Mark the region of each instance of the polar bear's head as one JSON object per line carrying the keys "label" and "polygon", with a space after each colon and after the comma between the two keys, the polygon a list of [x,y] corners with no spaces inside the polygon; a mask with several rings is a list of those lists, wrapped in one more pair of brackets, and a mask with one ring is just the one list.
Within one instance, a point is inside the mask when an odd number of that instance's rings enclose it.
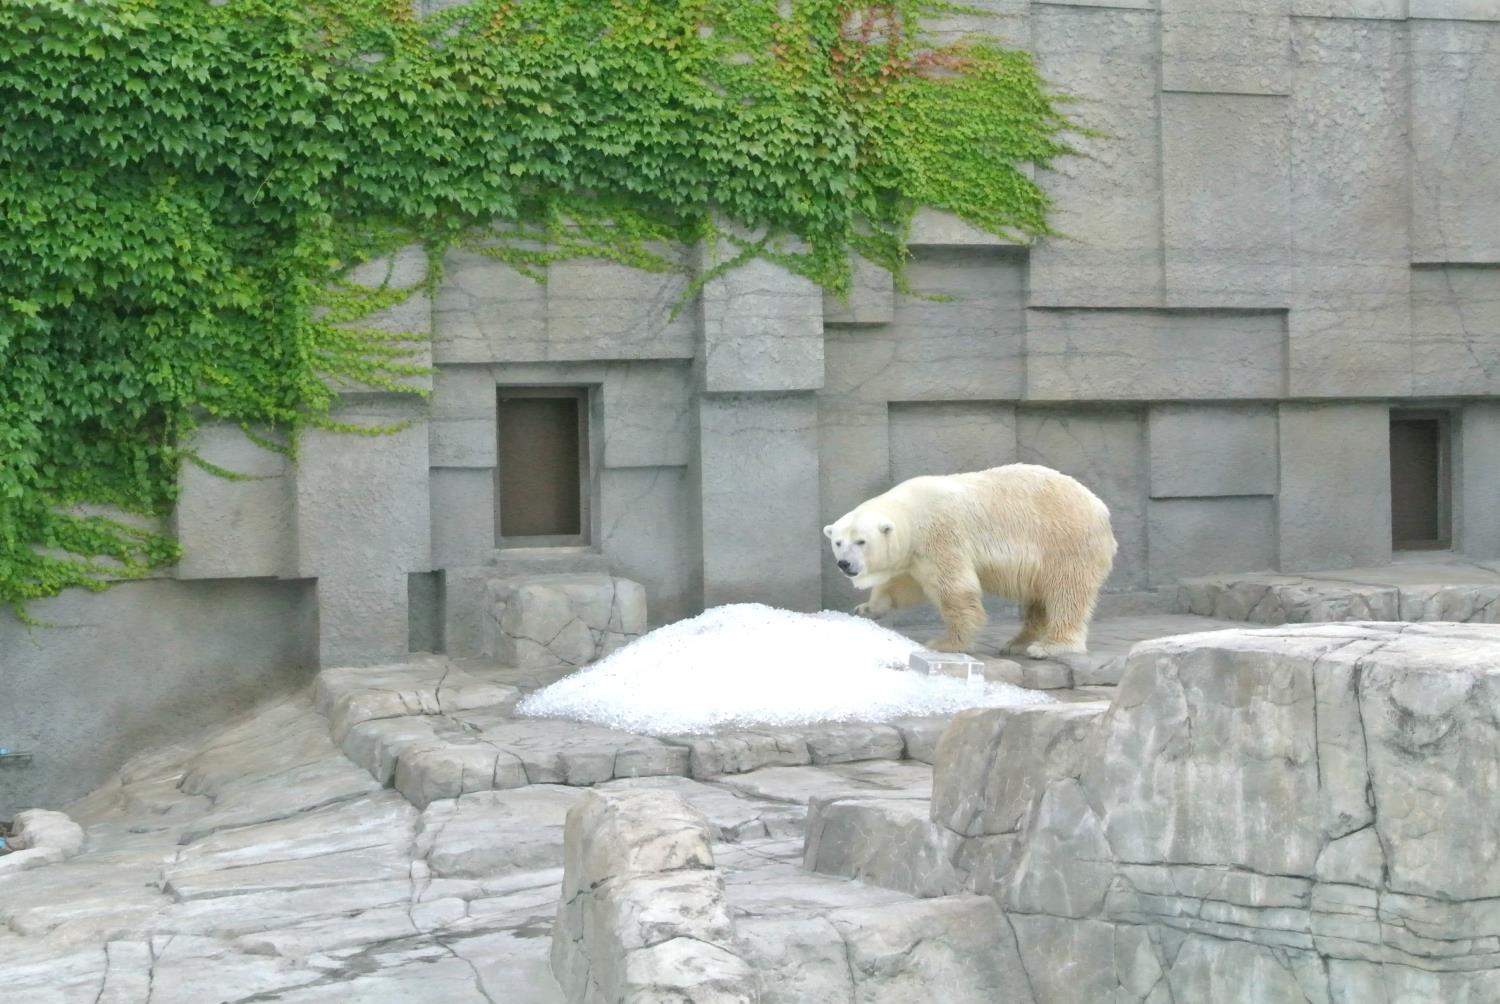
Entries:
{"label": "polar bear's head", "polygon": [[851,579],[856,587],[863,589],[879,585],[890,579],[898,569],[899,538],[895,521],[881,513],[860,507],[847,514],[834,523],[824,527],[824,533],[830,543],[834,558],[840,570]]}

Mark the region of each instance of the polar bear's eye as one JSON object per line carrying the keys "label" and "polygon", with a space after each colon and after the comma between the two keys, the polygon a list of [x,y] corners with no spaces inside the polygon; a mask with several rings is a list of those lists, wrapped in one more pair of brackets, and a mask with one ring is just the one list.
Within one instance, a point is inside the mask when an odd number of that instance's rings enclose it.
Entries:
{"label": "polar bear's eye", "polygon": [[855,542],[858,546],[864,546],[866,543],[866,541],[862,539]]}

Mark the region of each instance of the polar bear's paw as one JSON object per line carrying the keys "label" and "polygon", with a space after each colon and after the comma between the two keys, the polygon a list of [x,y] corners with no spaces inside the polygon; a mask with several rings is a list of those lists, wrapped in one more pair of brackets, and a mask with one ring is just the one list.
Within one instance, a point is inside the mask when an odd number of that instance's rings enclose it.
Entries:
{"label": "polar bear's paw", "polygon": [[1083,644],[1073,643],[1052,643],[1032,642],[1025,647],[1025,654],[1034,659],[1044,659],[1052,656],[1068,654],[1083,654],[1087,651]]}
{"label": "polar bear's paw", "polygon": [[1019,634],[1003,644],[999,649],[1000,653],[1010,655],[1027,654],[1027,649],[1033,642],[1029,635]]}
{"label": "polar bear's paw", "polygon": [[958,640],[948,635],[928,641],[926,648],[937,652],[964,653],[968,647]]}

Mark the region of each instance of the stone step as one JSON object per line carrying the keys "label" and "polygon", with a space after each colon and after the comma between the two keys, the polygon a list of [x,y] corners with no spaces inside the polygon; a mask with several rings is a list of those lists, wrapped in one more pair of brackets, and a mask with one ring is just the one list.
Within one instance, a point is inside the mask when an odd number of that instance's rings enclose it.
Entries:
{"label": "stone step", "polygon": [[966,891],[989,893],[999,888],[1010,869],[1013,849],[1040,794],[1053,779],[1075,775],[1081,769],[1099,720],[1109,705],[1105,701],[972,710],[957,714],[937,745],[930,798],[892,797],[891,793],[844,792],[814,798],[809,809],[804,865],[809,871],[852,878],[919,897],[944,896]]}
{"label": "stone step", "polygon": [[707,821],[680,798],[667,792],[608,793],[592,791],[570,810],[565,830],[563,897],[552,945],[553,968],[569,1000],[707,1000],[769,1004],[929,999],[941,987],[943,1000],[959,1004],[1032,1000],[1010,927],[992,897],[955,895],[919,900],[892,891],[808,873],[796,867],[796,842],[768,841],[728,848],[713,846]]}
{"label": "stone step", "polygon": [[1500,573],[1482,564],[1441,563],[1417,565],[1398,564],[1382,568],[1301,575],[1256,574],[1205,577],[1184,580],[1177,591],[1176,608],[1185,613],[1272,626],[1291,623],[1358,621],[1500,623]]}
{"label": "stone step", "polygon": [[[1140,642],[1168,636],[1242,627],[1242,622],[1196,615],[1196,610],[1189,613],[1153,613],[1124,616],[1096,616],[1090,627],[1087,653],[1058,655],[1043,659],[1000,653],[1001,647],[1020,630],[1020,622],[1013,616],[996,617],[980,632],[971,653],[984,663],[984,676],[990,681],[1055,692],[1061,700],[1079,699],[1076,688],[1118,685],[1130,650]],[[931,620],[900,624],[898,630],[922,642],[942,630]]]}
{"label": "stone step", "polygon": [[1011,930],[993,898],[963,895],[827,910],[787,916],[752,916],[737,919],[738,945],[753,971],[760,1004],[803,1004],[807,1002],[900,1001],[942,1000],[946,1004],[1019,1004],[1033,1000]]}

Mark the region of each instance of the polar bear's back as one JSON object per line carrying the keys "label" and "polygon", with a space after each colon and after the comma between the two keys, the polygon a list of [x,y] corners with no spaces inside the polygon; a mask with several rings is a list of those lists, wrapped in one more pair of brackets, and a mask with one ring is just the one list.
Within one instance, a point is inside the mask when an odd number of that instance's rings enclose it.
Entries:
{"label": "polar bear's back", "polygon": [[1108,509],[1094,493],[1073,478],[1041,465],[1012,464],[975,472],[913,478],[894,487],[886,496],[909,515],[919,535],[935,530],[964,538],[977,564],[1030,565],[1034,563],[1050,564],[1059,560],[1109,561],[1117,551]]}

